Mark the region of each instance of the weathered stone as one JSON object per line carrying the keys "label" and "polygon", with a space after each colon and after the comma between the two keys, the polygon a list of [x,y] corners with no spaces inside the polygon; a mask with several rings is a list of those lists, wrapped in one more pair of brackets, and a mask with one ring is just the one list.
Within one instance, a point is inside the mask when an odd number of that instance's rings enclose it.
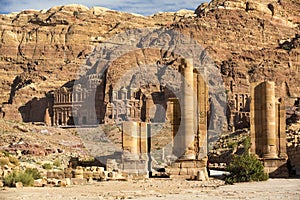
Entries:
{"label": "weathered stone", "polygon": [[71,180],[71,184],[74,185],[83,185],[87,183],[87,180],[82,178],[72,178]]}
{"label": "weathered stone", "polygon": [[[278,102],[275,99],[275,82],[263,82],[261,83],[252,83],[251,90],[251,95],[252,99],[250,108],[251,108],[251,152],[261,157],[264,163],[265,171],[274,177],[277,175],[283,177],[285,176],[288,177],[287,169],[286,164],[287,160],[286,147],[286,135],[285,131],[286,127],[285,117],[284,102],[281,97]],[[278,170],[279,172],[279,168],[283,173],[274,172]]]}
{"label": "weathered stone", "polygon": [[209,180],[208,175],[206,169],[205,170],[201,170],[197,171],[197,173],[196,180],[201,181],[205,181]]}
{"label": "weathered stone", "polygon": [[59,186],[62,187],[66,187],[68,184],[66,180],[60,180]]}
{"label": "weathered stone", "polygon": [[43,187],[47,185],[47,179],[43,179],[45,178],[41,179],[34,180],[34,182],[33,186],[36,187]]}
{"label": "weathered stone", "polygon": [[16,184],[15,182],[15,187],[18,188],[23,188],[23,183],[21,182],[17,182]]}
{"label": "weathered stone", "polygon": [[73,177],[79,179],[83,179],[83,168],[79,166],[74,170],[73,170],[72,174],[73,172]]}
{"label": "weathered stone", "polygon": [[[179,175],[194,179],[197,175],[197,171],[202,170],[203,167],[206,167],[207,161],[207,129],[208,95],[208,88],[202,76],[199,71],[195,70],[191,59],[181,59],[181,64],[179,68],[184,80],[182,80],[182,98],[183,112],[181,115],[182,130],[178,132],[173,132],[173,152],[180,158],[174,163],[173,163],[168,171],[171,177],[177,176],[177,170],[179,167]],[[178,131],[178,118],[180,117],[170,113],[168,116],[172,121],[173,131]],[[170,105],[171,105],[172,112],[176,113],[175,109],[179,109],[175,100],[171,99]],[[194,95],[196,93],[196,98]]]}
{"label": "weathered stone", "polygon": [[83,178],[87,179],[92,178],[93,178],[93,173],[90,171],[87,171],[83,172]]}

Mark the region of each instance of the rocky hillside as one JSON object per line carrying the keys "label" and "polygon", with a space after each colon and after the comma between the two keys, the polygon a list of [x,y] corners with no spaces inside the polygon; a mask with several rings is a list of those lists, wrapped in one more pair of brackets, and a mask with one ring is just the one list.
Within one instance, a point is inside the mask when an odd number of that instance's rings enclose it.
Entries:
{"label": "rocky hillside", "polygon": [[[277,93],[282,96],[295,97],[300,97],[300,83],[298,78],[300,71],[300,2],[292,0],[269,0],[265,1],[259,0],[216,0],[200,5],[195,11],[195,15],[190,11],[181,11],[174,13],[159,13],[149,17],[114,11],[102,8],[89,8],[78,5],[71,5],[54,7],[46,11],[25,11],[0,16],[0,69],[1,73],[0,86],[0,100],[1,104],[0,117],[21,121],[21,116],[18,110],[35,97],[42,98],[46,93],[59,87],[77,77],[78,68],[83,64],[96,45],[116,34],[132,28],[155,27],[162,27],[182,33],[197,40],[200,45],[207,50],[217,65],[218,69],[224,80],[229,97],[235,93],[241,93],[248,92],[250,82],[262,80],[272,80],[276,82],[278,88]],[[138,53],[139,58],[131,62],[132,57],[130,53],[114,65],[123,66],[118,68],[118,73],[122,73],[123,68],[126,64],[143,60],[158,60],[170,55],[158,55],[150,50]],[[287,104],[292,104],[294,99],[288,98]]]}
{"label": "rocky hillside", "polygon": [[33,125],[22,123],[12,122],[1,119],[0,120],[0,177],[3,175],[1,169],[6,168],[7,162],[3,162],[3,155],[12,155],[17,158],[21,166],[26,167],[26,166],[42,168],[43,163],[52,163],[57,160],[63,167],[67,166],[71,157],[75,157],[77,156],[83,159],[90,159],[90,152],[86,149],[85,144],[78,136],[77,130],[73,129],[65,130],[57,128],[38,125]]}
{"label": "rocky hillside", "polygon": [[79,68],[84,62],[86,58],[97,44],[113,35],[128,29],[147,27],[159,27],[173,22],[182,13],[169,13],[159,14],[149,17],[114,11],[105,8],[95,7],[90,9],[84,6],[78,5],[68,5],[62,6],[54,7],[46,11],[23,11],[19,13],[13,13],[5,15],[0,15],[0,69],[1,73],[0,88],[0,101],[2,105],[2,117],[20,121],[22,120],[18,110],[23,105],[30,101],[35,97],[45,97],[45,93],[58,88],[69,81],[75,79]]}
{"label": "rocky hillside", "polygon": [[193,35],[210,53],[220,70],[224,78],[225,82],[229,89],[231,80],[240,91],[244,91],[248,89],[249,82],[265,80],[272,80],[276,82],[280,95],[294,97],[299,95],[300,90],[299,85],[299,81],[296,77],[299,72],[300,64],[298,59],[300,51],[299,44],[300,38],[299,34],[300,30],[300,5],[298,1],[281,0],[277,1],[268,0],[268,1],[253,0],[249,1],[237,0],[226,1],[213,1],[208,4],[203,4],[197,8],[196,12],[198,17],[181,22],[174,25],[175,27]]}

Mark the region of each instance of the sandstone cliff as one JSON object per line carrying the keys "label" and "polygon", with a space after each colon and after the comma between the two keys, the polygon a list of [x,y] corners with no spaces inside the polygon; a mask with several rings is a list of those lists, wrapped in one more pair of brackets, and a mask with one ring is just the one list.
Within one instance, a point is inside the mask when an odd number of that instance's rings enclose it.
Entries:
{"label": "sandstone cliff", "polygon": [[[159,27],[172,22],[176,13],[159,14],[149,17],[126,13],[119,12],[99,7],[89,8],[79,5],[67,5],[63,6],[54,7],[46,11],[25,11],[0,16],[0,56],[0,68],[1,72],[0,89],[0,102],[4,105],[0,107],[1,116],[13,120],[22,120],[18,110],[22,106],[30,102],[34,97],[43,98],[47,92],[59,88],[67,82],[76,78],[78,69],[83,63],[89,54],[98,43],[115,34],[131,28],[152,27]],[[38,103],[30,107],[38,107]]]}
{"label": "sandstone cliff", "polygon": [[[0,112],[6,119],[22,120],[19,109],[26,104],[34,103],[31,107],[48,102],[42,99],[36,99],[35,103],[31,102],[34,97],[43,98],[47,92],[58,88],[67,82],[77,77],[78,68],[83,64],[87,64],[85,60],[93,50],[95,46],[116,34],[132,28],[155,27],[164,27],[192,37],[210,54],[217,66],[225,82],[228,98],[235,93],[244,93],[248,92],[249,83],[261,80],[272,80],[276,82],[278,95],[290,97],[300,97],[300,83],[298,78],[300,71],[299,55],[300,51],[300,5],[298,1],[288,0],[273,1],[233,0],[217,0],[200,5],[195,11],[196,15],[188,11],[182,11],[175,13],[161,13],[148,17],[114,11],[102,8],[88,8],[78,5],[73,5],[54,7],[46,11],[25,11],[0,16],[0,68],[2,77],[0,81],[0,100],[3,104]],[[125,65],[134,63],[138,66],[140,62],[161,60],[171,55],[150,51],[144,51],[126,55],[115,63],[118,75],[127,69]],[[107,77],[109,82],[113,83],[118,76],[114,76],[112,67],[112,74]],[[294,99],[288,98],[287,105],[292,104]],[[139,59],[132,60],[132,56]],[[96,63],[88,63],[92,65]]]}

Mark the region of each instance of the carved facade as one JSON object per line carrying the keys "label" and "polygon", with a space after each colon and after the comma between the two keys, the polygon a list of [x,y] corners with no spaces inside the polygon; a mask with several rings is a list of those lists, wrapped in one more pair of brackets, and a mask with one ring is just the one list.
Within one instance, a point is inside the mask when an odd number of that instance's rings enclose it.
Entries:
{"label": "carved facade", "polygon": [[237,130],[235,129],[249,128],[250,124],[250,101],[251,99],[249,93],[241,93],[237,91],[234,91],[233,93],[229,95],[229,113],[228,111],[229,117],[228,115],[229,122],[228,124],[232,131]]}
{"label": "carved facade", "polygon": [[123,87],[118,90],[112,90],[109,102],[104,102],[104,87],[100,78],[95,75],[89,75],[87,80],[83,80],[71,87],[63,87],[55,91],[54,90],[53,123],[54,126],[90,125],[94,125],[104,123],[121,123],[124,121],[137,121],[159,123],[165,122],[167,105],[167,101],[173,94],[159,85],[146,85],[139,88],[127,88]]}
{"label": "carved facade", "polygon": [[129,88],[129,90],[124,87],[117,91],[112,91],[112,95],[111,102],[108,103],[106,111],[105,120],[107,122],[118,122],[116,123],[123,121],[139,121],[140,119],[141,101],[137,97],[137,93],[135,88]]}
{"label": "carved facade", "polygon": [[63,87],[55,91],[54,92],[53,118],[53,126],[58,126],[87,125],[98,124],[98,123],[100,117],[99,112],[94,112],[100,108],[95,108],[95,105],[89,104],[90,100],[94,99],[101,81],[100,77],[94,74],[88,76],[79,83],[74,85],[70,86]]}
{"label": "carved facade", "polygon": [[112,91],[112,97],[110,101],[107,105],[105,122],[110,122],[119,123],[123,121],[137,121],[148,122],[161,123],[165,122],[165,114],[167,107],[167,99],[169,94],[165,88],[163,88],[159,85],[152,84],[148,84],[138,89],[134,88],[121,88],[119,91],[115,90]]}

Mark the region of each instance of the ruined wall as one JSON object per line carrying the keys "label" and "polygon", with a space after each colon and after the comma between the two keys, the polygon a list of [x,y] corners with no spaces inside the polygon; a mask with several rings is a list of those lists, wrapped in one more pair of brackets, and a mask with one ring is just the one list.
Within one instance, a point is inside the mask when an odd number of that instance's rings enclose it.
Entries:
{"label": "ruined wall", "polygon": [[295,124],[290,126],[287,132],[287,152],[289,160],[288,161],[288,165],[289,171],[291,175],[300,175],[300,134],[299,123],[297,123]]}
{"label": "ruined wall", "polygon": [[296,144],[290,145],[287,147],[287,151],[289,158],[288,164],[290,168],[291,172],[290,170],[291,175],[300,175],[300,148],[299,144],[295,143]]}

